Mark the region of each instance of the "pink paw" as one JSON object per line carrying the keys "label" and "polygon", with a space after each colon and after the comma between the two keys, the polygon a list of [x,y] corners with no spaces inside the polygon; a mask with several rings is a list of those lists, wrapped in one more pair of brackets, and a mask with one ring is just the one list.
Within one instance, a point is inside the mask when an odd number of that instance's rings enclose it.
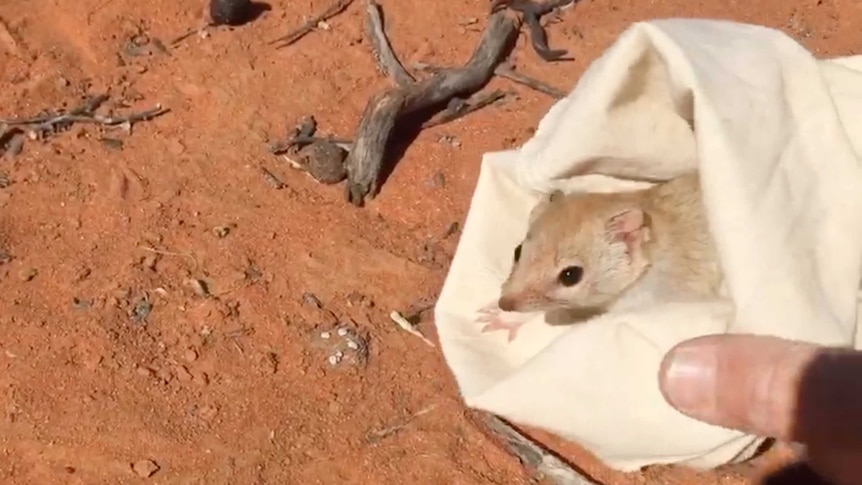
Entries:
{"label": "pink paw", "polygon": [[486,323],[480,332],[485,333],[495,331],[504,330],[508,331],[507,342],[512,342],[517,336],[518,331],[525,323],[522,318],[506,322],[503,317],[504,312],[494,303],[490,303],[478,311],[479,315],[475,321],[479,323]]}

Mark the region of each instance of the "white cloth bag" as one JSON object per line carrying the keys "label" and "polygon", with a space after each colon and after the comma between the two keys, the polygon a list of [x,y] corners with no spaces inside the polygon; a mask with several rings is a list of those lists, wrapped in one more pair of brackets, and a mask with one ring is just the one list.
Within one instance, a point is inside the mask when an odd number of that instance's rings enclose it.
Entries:
{"label": "white cloth bag", "polygon": [[[793,40],[777,30],[731,22],[691,19],[668,19],[634,24],[588,69],[568,97],[557,102],[540,123],[536,135],[520,149],[486,154],[459,245],[435,310],[442,351],[468,406],[494,413],[515,422],[542,428],[583,445],[614,469],[629,471],[649,464],[678,463],[705,469],[748,457],[760,441],[753,436],[697,422],[677,412],[664,401],[657,387],[657,371],[664,353],[680,341],[700,335],[725,332],[768,334],[826,344],[857,345],[857,295],[862,259],[862,174],[857,156],[862,144],[862,57],[820,61]],[[507,343],[506,332],[480,333],[476,310],[495,299],[510,267],[513,250],[525,233],[528,213],[542,194],[556,188],[600,191],[629,189],[649,185],[629,179],[664,180],[698,167],[707,215],[725,273],[728,298],[711,302],[662,305],[627,314],[608,314],[586,323],[564,327],[547,326],[540,315],[522,328],[513,343]]]}

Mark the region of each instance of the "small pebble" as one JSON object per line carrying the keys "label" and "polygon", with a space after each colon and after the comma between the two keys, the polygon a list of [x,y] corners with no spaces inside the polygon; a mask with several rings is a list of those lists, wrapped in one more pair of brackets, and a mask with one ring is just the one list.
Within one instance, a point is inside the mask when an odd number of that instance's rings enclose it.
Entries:
{"label": "small pebble", "polygon": [[190,279],[186,282],[192,289],[197,296],[204,297],[209,296],[209,290],[205,282],[201,280],[195,279]]}
{"label": "small pebble", "polygon": [[213,228],[213,232],[215,236],[219,238],[223,238],[228,235],[230,231],[230,227],[226,226],[217,226]]}
{"label": "small pebble", "polygon": [[193,349],[188,349],[184,354],[184,359],[188,362],[194,362],[198,357],[198,356],[197,352]]}
{"label": "small pebble", "polygon": [[313,294],[309,292],[305,292],[302,297],[303,303],[309,306],[317,308],[322,308],[322,302]]}
{"label": "small pebble", "polygon": [[344,355],[342,351],[337,351],[334,355],[339,361],[343,358],[343,354]]}
{"label": "small pebble", "polygon": [[219,411],[216,406],[204,406],[198,410],[198,414],[200,418],[206,421],[210,421],[215,418]]}
{"label": "small pebble", "polygon": [[445,175],[441,172],[436,172],[432,177],[430,181],[429,180],[429,185],[433,188],[437,189],[441,189],[445,187]]}
{"label": "small pebble", "polygon": [[134,463],[132,466],[133,471],[139,476],[143,478],[147,478],[151,476],[159,470],[159,466],[153,461],[148,459],[143,459],[145,460],[140,460]]}
{"label": "small pebble", "polygon": [[143,377],[153,377],[156,373],[151,369],[147,367],[137,367],[136,371],[138,375],[142,376]]}
{"label": "small pebble", "polygon": [[353,350],[357,350],[359,347],[358,343],[352,340],[348,340],[346,344],[348,348],[349,348]]}
{"label": "small pebble", "polygon": [[155,271],[158,260],[158,254],[151,254],[146,256],[142,262],[142,266],[152,271]]}
{"label": "small pebble", "polygon": [[348,333],[348,332],[347,328],[342,327],[337,330],[338,335],[343,337],[347,335]]}
{"label": "small pebble", "polygon": [[176,370],[177,379],[182,382],[190,382],[193,378],[192,374],[188,370],[185,366],[179,366]]}
{"label": "small pebble", "polygon": [[24,282],[28,282],[35,278],[38,272],[35,268],[25,268],[19,272],[19,279]]}
{"label": "small pebble", "polygon": [[250,0],[210,0],[209,13],[211,21],[214,25],[237,25],[242,23],[247,19],[249,10],[251,6]]}
{"label": "small pebble", "polygon": [[339,360],[335,355],[332,355],[328,357],[328,361],[331,366],[334,366],[338,364]]}
{"label": "small pebble", "polygon": [[329,339],[331,336],[331,332],[327,331],[325,331],[321,333],[320,336],[322,339]]}

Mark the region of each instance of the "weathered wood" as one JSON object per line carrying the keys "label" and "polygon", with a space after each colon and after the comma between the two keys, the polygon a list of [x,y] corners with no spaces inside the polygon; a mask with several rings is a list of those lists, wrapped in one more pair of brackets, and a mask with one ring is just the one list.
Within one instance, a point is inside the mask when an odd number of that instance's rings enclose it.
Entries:
{"label": "weathered wood", "polygon": [[348,178],[345,191],[347,199],[352,204],[360,206],[377,194],[387,146],[397,121],[408,115],[443,104],[456,97],[468,96],[479,90],[491,79],[498,64],[509,54],[521,25],[520,20],[503,12],[498,12],[489,16],[487,26],[477,47],[469,60],[463,67],[439,72],[425,80],[397,87],[375,95],[368,102],[359,123],[353,147],[347,161]]}

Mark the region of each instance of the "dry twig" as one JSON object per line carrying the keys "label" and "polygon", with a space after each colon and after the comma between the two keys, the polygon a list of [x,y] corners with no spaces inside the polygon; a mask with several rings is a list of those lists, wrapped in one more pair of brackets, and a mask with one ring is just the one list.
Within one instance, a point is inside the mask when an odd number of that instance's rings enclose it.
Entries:
{"label": "dry twig", "polygon": [[192,271],[196,271],[198,267],[198,263],[192,252],[182,253],[164,250],[160,250],[152,247],[146,246],[138,246],[139,249],[150,252],[156,254],[169,256],[184,257],[190,259],[193,265]]}
{"label": "dry twig", "polygon": [[541,446],[521,433],[501,419],[487,413],[482,421],[485,429],[491,432],[497,439],[501,440],[510,453],[518,457],[521,462],[531,467],[558,485],[600,485],[546,450]]}
{"label": "dry twig", "polygon": [[426,337],[409,321],[398,312],[396,311],[392,311],[389,316],[399,327],[411,334],[419,338],[428,345],[432,347],[436,347],[433,342],[432,342]]}
{"label": "dry twig", "polygon": [[432,404],[420,409],[420,410],[394,425],[378,430],[368,432],[365,437],[366,442],[373,444],[378,442],[385,438],[398,432],[407,427],[412,421],[421,416],[428,413],[436,408],[438,404]]}
{"label": "dry twig", "polygon": [[338,0],[322,13],[310,19],[293,31],[281,37],[270,42],[270,44],[282,43],[276,48],[278,49],[289,46],[297,41],[313,30],[322,21],[324,21],[344,11],[354,0]]}
{"label": "dry twig", "polygon": [[495,90],[489,93],[476,93],[466,100],[461,100],[453,98],[454,103],[450,102],[450,106],[445,110],[436,115],[422,125],[423,129],[433,127],[453,121],[492,104],[506,96],[504,92],[499,90]]}
{"label": "dry twig", "polygon": [[534,90],[548,95],[556,99],[560,99],[565,97],[566,93],[558,89],[548,85],[542,82],[517,72],[509,65],[502,64],[495,69],[495,75],[505,78],[528,87]]}
{"label": "dry twig", "polygon": [[397,121],[401,117],[439,105],[457,96],[474,93],[488,82],[500,60],[507,55],[520,27],[520,20],[508,16],[502,11],[489,16],[487,26],[478,45],[470,59],[463,67],[440,72],[425,80],[389,90],[372,97],[367,104],[358,127],[355,141],[347,161],[348,178],[346,186],[347,200],[355,205],[362,205],[366,198],[372,198],[377,194],[387,144]]}
{"label": "dry twig", "polygon": [[28,126],[40,135],[46,132],[54,132],[77,122],[98,124],[106,126],[126,125],[130,126],[136,122],[149,120],[170,111],[158,105],[153,109],[132,113],[125,116],[106,116],[100,115],[94,112],[108,99],[108,95],[98,95],[90,98],[81,105],[65,113],[53,113],[29,118],[9,119],[0,119],[0,125],[15,126]]}
{"label": "dry twig", "polygon": [[386,35],[378,5],[372,0],[366,0],[367,28],[367,35],[371,40],[375,57],[382,71],[394,80],[398,86],[404,87],[416,81],[406,70],[396,56]]}
{"label": "dry twig", "polygon": [[542,3],[537,3],[531,0],[494,0],[491,6],[491,12],[495,12],[501,9],[506,8],[520,12],[530,32],[531,45],[537,54],[546,61],[571,60],[570,58],[563,58],[567,50],[551,50],[547,43],[547,36],[540,22],[540,17],[574,2],[576,0],[553,0]]}
{"label": "dry twig", "polygon": [[[520,73],[515,70],[511,65],[505,63],[497,66],[494,71],[495,75],[509,80],[550,96],[556,99],[560,99],[566,96],[564,92],[545,83]],[[412,63],[413,69],[434,73],[444,70],[444,68],[420,62]]]}

